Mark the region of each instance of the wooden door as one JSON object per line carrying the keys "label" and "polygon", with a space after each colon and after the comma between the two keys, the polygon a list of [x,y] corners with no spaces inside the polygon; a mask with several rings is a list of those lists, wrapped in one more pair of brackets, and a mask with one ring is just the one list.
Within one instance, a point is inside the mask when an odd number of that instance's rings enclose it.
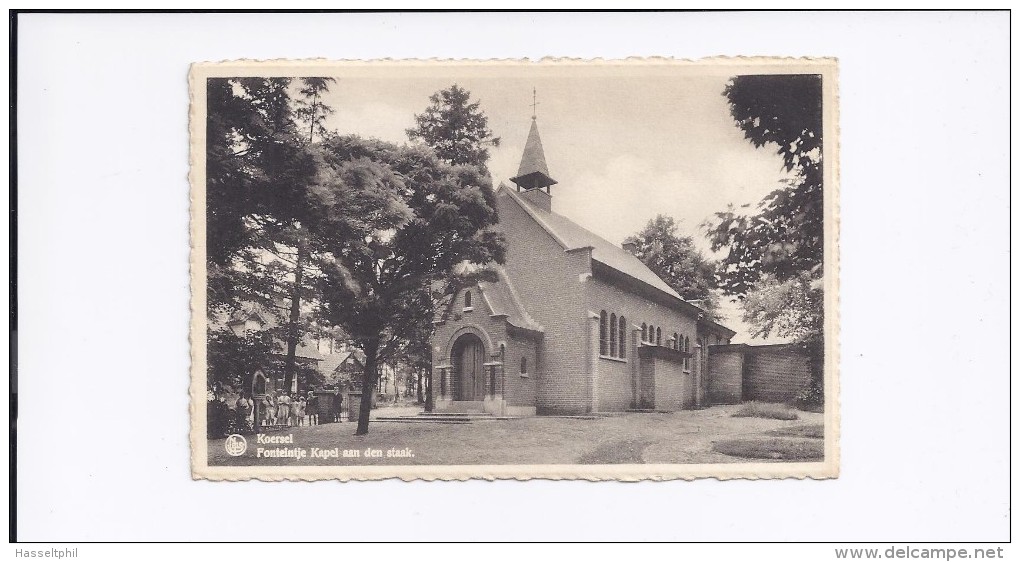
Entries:
{"label": "wooden door", "polygon": [[470,401],[482,400],[484,396],[484,350],[481,342],[477,336],[466,334],[458,342],[459,353],[458,370],[458,379],[459,395],[455,399],[459,400]]}

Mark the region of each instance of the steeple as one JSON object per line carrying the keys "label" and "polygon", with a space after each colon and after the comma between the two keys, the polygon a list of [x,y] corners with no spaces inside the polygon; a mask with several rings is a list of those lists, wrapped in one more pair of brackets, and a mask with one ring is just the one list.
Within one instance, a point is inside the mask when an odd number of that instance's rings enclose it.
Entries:
{"label": "steeple", "polygon": [[549,187],[558,182],[550,176],[537,126],[537,120],[534,109],[538,102],[534,100],[531,126],[517,174],[511,181],[517,185],[518,191],[523,190],[528,191],[535,189],[545,188],[546,193],[550,193]]}

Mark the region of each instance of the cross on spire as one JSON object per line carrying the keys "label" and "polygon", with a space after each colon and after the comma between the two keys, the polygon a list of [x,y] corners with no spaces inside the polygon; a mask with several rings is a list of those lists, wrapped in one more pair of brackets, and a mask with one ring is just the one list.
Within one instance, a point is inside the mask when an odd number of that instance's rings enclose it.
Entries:
{"label": "cross on spire", "polygon": [[537,102],[537,89],[533,86],[533,101],[532,105],[533,113],[532,118],[534,121],[537,117],[537,105],[539,105],[539,102]]}

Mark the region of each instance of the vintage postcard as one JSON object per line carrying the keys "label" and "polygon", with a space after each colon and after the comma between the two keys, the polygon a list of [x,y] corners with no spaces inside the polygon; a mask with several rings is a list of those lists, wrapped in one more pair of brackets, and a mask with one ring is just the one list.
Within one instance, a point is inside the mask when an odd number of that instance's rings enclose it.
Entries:
{"label": "vintage postcard", "polygon": [[191,69],[192,308],[191,457],[193,477],[214,480],[521,479],[654,480],[705,478],[833,478],[838,476],[838,184],[837,63],[834,59],[720,58],[693,62],[663,59],[502,61],[296,61],[197,63]]}

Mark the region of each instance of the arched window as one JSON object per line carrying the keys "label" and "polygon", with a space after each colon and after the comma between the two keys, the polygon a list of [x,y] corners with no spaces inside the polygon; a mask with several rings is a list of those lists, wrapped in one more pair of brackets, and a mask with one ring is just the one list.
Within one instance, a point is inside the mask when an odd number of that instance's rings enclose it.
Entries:
{"label": "arched window", "polygon": [[600,314],[600,326],[599,330],[600,350],[600,355],[608,355],[608,349],[607,316],[606,310],[602,310]]}
{"label": "arched window", "polygon": [[610,330],[609,351],[609,356],[615,356],[617,351],[617,339],[618,333],[617,318],[614,312],[610,315],[609,326]]}
{"label": "arched window", "polygon": [[657,328],[656,329],[656,344],[657,346],[661,346],[661,327]]}
{"label": "arched window", "polygon": [[648,327],[646,323],[642,323],[642,337],[641,335],[642,342],[647,342],[648,340]]}
{"label": "arched window", "polygon": [[470,290],[466,291],[465,290],[464,301],[464,308],[472,308],[472,295]]}
{"label": "arched window", "polygon": [[[683,349],[686,353],[690,353],[690,341],[689,337],[684,336],[684,342]],[[685,369],[690,369],[690,357],[684,357],[684,363]]]}
{"label": "arched window", "polygon": [[672,348],[677,351],[680,351],[681,347],[681,341],[680,337],[677,332],[673,334],[673,339]]}
{"label": "arched window", "polygon": [[521,358],[520,367],[520,373],[522,374],[526,374],[528,373],[527,366],[527,357],[523,357]]}
{"label": "arched window", "polygon": [[625,359],[626,357],[627,335],[628,332],[625,317],[620,316],[619,321],[619,357]]}
{"label": "arched window", "polygon": [[655,331],[654,325],[649,325],[647,342],[650,344],[654,343],[654,339]]}

